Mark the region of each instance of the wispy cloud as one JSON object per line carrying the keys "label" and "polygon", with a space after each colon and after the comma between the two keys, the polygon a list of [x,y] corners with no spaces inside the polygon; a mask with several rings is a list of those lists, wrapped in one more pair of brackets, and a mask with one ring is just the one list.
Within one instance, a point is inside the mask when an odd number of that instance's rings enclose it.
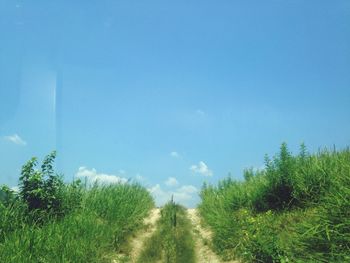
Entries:
{"label": "wispy cloud", "polygon": [[160,185],[161,184],[157,184],[147,190],[152,194],[155,199],[158,206],[162,206],[163,205],[167,202],[173,197],[175,202],[180,203],[186,206],[190,206],[193,205],[193,200],[195,196],[198,192],[197,188],[191,185],[185,185],[176,189],[173,191],[168,191],[163,189]]}
{"label": "wispy cloud", "polygon": [[207,176],[212,176],[213,174],[213,173],[206,164],[202,161],[201,161],[196,165],[192,165],[189,169],[195,173],[202,174],[200,175]]}
{"label": "wispy cloud", "polygon": [[177,186],[179,184],[176,178],[172,177],[170,177],[165,181],[165,185],[166,185],[170,187]]}
{"label": "wispy cloud", "polygon": [[192,185],[185,185],[181,187],[178,190],[178,192],[190,194],[197,193],[198,191],[198,189]]}
{"label": "wispy cloud", "polygon": [[180,157],[180,154],[178,152],[174,151],[173,150],[170,154],[171,157],[178,158]]}
{"label": "wispy cloud", "polygon": [[106,174],[97,172],[96,169],[89,169],[83,166],[84,167],[79,167],[77,174],[76,172],[76,177],[79,178],[86,178],[86,179],[90,185],[96,182],[100,184],[114,184],[119,183],[123,184],[127,182],[128,181],[126,178],[115,175]]}
{"label": "wispy cloud", "polygon": [[18,134],[15,134],[7,136],[4,137],[6,140],[18,145],[24,146],[27,145],[27,142],[22,139]]}

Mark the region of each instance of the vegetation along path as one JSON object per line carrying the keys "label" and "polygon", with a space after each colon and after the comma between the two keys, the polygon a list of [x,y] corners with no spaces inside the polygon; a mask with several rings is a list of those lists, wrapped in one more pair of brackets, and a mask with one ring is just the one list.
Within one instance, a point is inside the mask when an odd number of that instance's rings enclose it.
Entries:
{"label": "vegetation along path", "polygon": [[[171,202],[160,209],[153,209],[148,217],[144,221],[145,227],[134,235],[129,241],[129,252],[125,254],[121,254],[112,262],[153,262],[157,263],[166,262],[185,262],[212,263],[219,263],[223,262],[210,248],[212,234],[210,230],[203,228],[200,223],[200,218],[197,209],[186,209]],[[230,261],[227,263],[236,263],[239,261]]]}
{"label": "vegetation along path", "polygon": [[129,253],[125,254],[121,254],[117,255],[116,259],[113,260],[113,263],[124,262],[136,262],[136,260],[139,256],[142,250],[145,245],[146,240],[148,240],[150,236],[152,236],[156,229],[156,222],[159,220],[160,216],[160,209],[158,208],[153,208],[150,213],[149,216],[144,219],[144,228],[141,230],[135,233],[135,234],[129,242],[130,250],[129,248]]}
{"label": "vegetation along path", "polygon": [[[200,222],[200,218],[198,214],[198,210],[196,209],[187,209],[187,213],[189,218],[190,219],[193,226],[193,235],[195,239],[195,244],[196,258],[198,263],[219,263],[224,262],[214,253],[210,247],[211,239],[212,235],[211,231],[202,227]],[[225,263],[237,263],[240,261],[225,261]]]}
{"label": "vegetation along path", "polygon": [[195,257],[195,251],[191,228],[191,223],[187,216],[186,209],[170,200],[160,211],[161,215],[160,219],[157,223],[157,229],[151,237],[147,240],[143,249],[137,261],[139,263],[156,263],[160,262],[173,263],[192,263],[196,262]]}

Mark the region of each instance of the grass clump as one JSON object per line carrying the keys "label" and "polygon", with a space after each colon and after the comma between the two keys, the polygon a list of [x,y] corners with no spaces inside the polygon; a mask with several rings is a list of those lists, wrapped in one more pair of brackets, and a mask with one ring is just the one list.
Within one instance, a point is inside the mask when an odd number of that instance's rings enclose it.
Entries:
{"label": "grass clump", "polygon": [[181,263],[186,262],[190,263],[195,262],[194,242],[191,231],[191,225],[189,220],[187,217],[185,208],[171,201],[161,209],[161,217],[157,224],[157,231],[147,240],[146,245],[137,262],[148,263],[160,262],[173,263]]}
{"label": "grass clump", "polygon": [[205,223],[211,227],[214,233],[213,239],[214,247],[223,258],[229,259],[238,258],[246,262],[345,262],[350,261],[350,149],[330,151],[326,149],[310,155],[303,144],[298,155],[292,155],[284,142],[278,154],[272,158],[265,157],[265,169],[259,170],[248,169],[244,171],[244,181],[236,181],[230,178],[223,180],[216,186],[204,185],[201,191],[201,202],[199,209]]}
{"label": "grass clump", "polygon": [[23,166],[20,182],[20,189],[18,194],[4,185],[0,191],[0,262],[110,262],[109,255],[114,251],[119,251],[125,249],[125,241],[142,223],[143,219],[154,205],[153,200],[148,191],[143,187],[137,184],[128,183],[124,184],[83,186],[79,180],[68,184],[64,183],[60,176],[53,171],[54,152],[44,159],[41,169],[36,169],[37,161],[33,159]]}

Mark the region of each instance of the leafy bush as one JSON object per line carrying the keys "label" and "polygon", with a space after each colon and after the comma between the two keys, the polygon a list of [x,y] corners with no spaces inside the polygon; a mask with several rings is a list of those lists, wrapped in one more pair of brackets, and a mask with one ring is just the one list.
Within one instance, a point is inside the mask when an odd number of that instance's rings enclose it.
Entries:
{"label": "leafy bush", "polygon": [[61,177],[53,172],[53,163],[57,153],[54,151],[45,158],[41,166],[41,170],[35,170],[37,163],[37,159],[33,158],[26,163],[22,168],[20,180],[20,190],[19,194],[27,205],[29,212],[37,210],[49,213],[55,215],[63,215],[63,194],[65,186]]}

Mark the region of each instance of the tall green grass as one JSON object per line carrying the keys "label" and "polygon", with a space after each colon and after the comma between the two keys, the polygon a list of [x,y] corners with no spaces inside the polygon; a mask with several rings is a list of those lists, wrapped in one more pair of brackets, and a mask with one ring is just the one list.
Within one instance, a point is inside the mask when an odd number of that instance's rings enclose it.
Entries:
{"label": "tall green grass", "polygon": [[152,263],[156,262],[175,263],[191,263],[195,262],[194,241],[191,232],[191,224],[187,216],[185,208],[171,201],[161,209],[161,217],[157,224],[157,231],[146,241],[146,245],[138,260],[139,263]]}
{"label": "tall green grass", "polygon": [[[142,224],[143,219],[154,205],[153,200],[148,191],[140,185],[130,183],[105,186],[95,184],[93,187],[84,187],[80,182],[74,182],[70,184],[60,184],[59,191],[47,192],[52,200],[52,192],[60,194],[59,205],[53,211],[44,198],[48,195],[36,195],[46,192],[41,188],[32,187],[30,198],[31,202],[33,196],[43,198],[44,204],[39,204],[33,209],[29,207],[28,203],[21,193],[12,192],[7,187],[3,187],[0,196],[0,262],[107,262],[111,262],[112,252],[124,250],[127,238]],[[37,177],[40,171],[33,168],[34,173]],[[42,187],[45,184],[38,184]]]}
{"label": "tall green grass", "polygon": [[286,144],[282,144],[279,154],[271,158],[265,157],[265,169],[259,170],[247,169],[244,173],[245,181],[237,181],[229,178],[219,182],[217,186],[204,185],[200,194],[202,199],[199,209],[205,223],[211,227],[214,233],[213,240],[214,247],[221,256],[228,259],[237,258],[247,262],[350,262],[350,153],[349,149],[338,151],[325,149],[311,155],[307,151],[303,144],[298,155],[292,155],[289,151]]}

